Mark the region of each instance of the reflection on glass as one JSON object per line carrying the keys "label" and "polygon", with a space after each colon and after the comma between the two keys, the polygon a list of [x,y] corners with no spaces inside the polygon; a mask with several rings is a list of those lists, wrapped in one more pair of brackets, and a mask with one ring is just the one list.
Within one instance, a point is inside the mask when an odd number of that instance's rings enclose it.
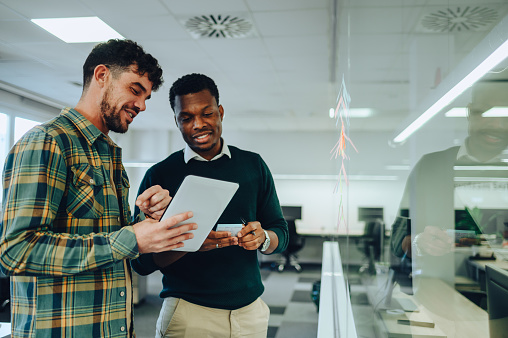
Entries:
{"label": "reflection on glass", "polygon": [[[468,135],[460,145],[424,155],[417,163],[409,176],[397,219],[392,226],[391,246],[393,257],[394,280],[399,284],[432,314],[441,319],[456,322],[462,320],[446,306],[442,308],[433,303],[426,301],[446,289],[453,294],[454,288],[463,296],[462,303],[474,312],[485,315],[480,309],[487,309],[485,281],[478,278],[478,273],[484,273],[486,263],[500,264],[508,268],[504,262],[508,231],[508,167],[506,149],[508,145],[508,118],[498,114],[494,117],[484,114],[494,107],[508,106],[508,83],[484,81],[476,84],[472,89],[471,101],[468,107]],[[475,326],[483,333],[484,321]],[[471,274],[470,270],[475,270],[477,274]]]}

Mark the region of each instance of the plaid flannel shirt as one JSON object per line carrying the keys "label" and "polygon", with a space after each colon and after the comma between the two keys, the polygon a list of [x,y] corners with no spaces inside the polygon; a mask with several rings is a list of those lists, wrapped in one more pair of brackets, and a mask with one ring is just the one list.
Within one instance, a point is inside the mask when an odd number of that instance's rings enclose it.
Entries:
{"label": "plaid flannel shirt", "polygon": [[130,275],[129,264],[125,264],[126,260],[135,258],[139,255],[128,203],[128,179],[121,162],[121,149],[74,109],[65,108],[59,116],[48,122],[34,128],[16,143],[6,159],[3,182],[3,203],[1,211],[0,267],[4,273],[11,276],[12,337],[123,337],[132,335],[132,305]]}

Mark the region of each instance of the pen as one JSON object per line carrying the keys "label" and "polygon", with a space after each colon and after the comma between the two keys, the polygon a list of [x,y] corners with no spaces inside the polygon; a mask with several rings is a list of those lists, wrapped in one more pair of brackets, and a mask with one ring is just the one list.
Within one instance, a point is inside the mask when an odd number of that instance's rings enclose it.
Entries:
{"label": "pen", "polygon": [[[240,217],[240,221],[241,219],[242,224],[247,225],[248,222],[242,217]],[[250,232],[250,233],[255,236],[255,232],[253,231]]]}

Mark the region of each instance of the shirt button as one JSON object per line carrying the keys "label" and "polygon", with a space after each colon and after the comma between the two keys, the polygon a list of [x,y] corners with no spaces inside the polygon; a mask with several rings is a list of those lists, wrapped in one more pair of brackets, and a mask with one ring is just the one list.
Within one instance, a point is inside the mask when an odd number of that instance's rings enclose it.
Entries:
{"label": "shirt button", "polygon": [[123,332],[125,331],[125,327],[123,326],[119,329]]}
{"label": "shirt button", "polygon": [[117,218],[118,222],[120,222],[120,217]]}
{"label": "shirt button", "polygon": [[125,294],[125,292],[123,291],[122,292],[121,290],[120,295],[122,298]]}
{"label": "shirt button", "polygon": [[90,184],[94,184],[94,180],[92,179],[90,179]]}

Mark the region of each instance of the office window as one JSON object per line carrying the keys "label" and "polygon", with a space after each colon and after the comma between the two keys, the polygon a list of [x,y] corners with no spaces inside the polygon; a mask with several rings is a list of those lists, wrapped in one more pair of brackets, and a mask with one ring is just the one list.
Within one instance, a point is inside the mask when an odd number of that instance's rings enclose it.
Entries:
{"label": "office window", "polygon": [[[4,169],[3,168],[9,145],[8,136],[9,116],[5,114],[1,113],[0,114],[0,167],[2,171]],[[2,194],[0,194],[0,204],[2,200]]]}
{"label": "office window", "polygon": [[35,126],[41,123],[36,121],[35,121],[18,117],[15,118],[14,133],[14,143],[15,143],[28,131]]}

